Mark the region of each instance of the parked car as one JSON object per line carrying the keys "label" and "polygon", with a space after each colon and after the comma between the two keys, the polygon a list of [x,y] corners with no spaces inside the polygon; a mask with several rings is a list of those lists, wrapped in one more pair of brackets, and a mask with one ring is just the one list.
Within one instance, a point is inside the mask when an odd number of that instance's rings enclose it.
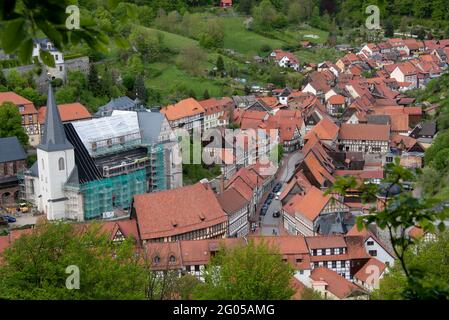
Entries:
{"label": "parked car", "polygon": [[269,205],[272,203],[272,199],[267,199],[266,204]]}
{"label": "parked car", "polygon": [[3,215],[2,217],[10,223],[12,223],[16,222],[16,218],[13,217],[8,215]]}
{"label": "parked car", "polygon": [[280,211],[277,211],[273,213],[273,217],[276,218],[280,217],[281,214]]}

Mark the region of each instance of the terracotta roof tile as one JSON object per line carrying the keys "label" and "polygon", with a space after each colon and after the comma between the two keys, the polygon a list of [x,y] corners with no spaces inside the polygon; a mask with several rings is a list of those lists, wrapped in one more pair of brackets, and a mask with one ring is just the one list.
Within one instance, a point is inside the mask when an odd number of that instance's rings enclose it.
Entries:
{"label": "terracotta roof tile", "polygon": [[362,124],[342,124],[340,128],[339,139],[346,140],[361,140],[384,141],[388,141],[390,134],[390,125]]}
{"label": "terracotta roof tile", "polygon": [[170,236],[216,225],[227,221],[227,217],[222,209],[211,188],[207,185],[198,182],[197,184],[176,189],[147,194],[138,195],[134,196],[134,207],[136,212],[139,230],[142,240]]}
{"label": "terracotta roof tile", "polygon": [[[80,103],[76,102],[77,103],[63,104],[58,105],[58,109],[63,122],[67,122],[80,120],[91,119],[92,115],[89,112],[85,106]],[[40,125],[45,123],[46,106],[42,106],[38,111],[39,113],[38,117]]]}
{"label": "terracotta roof tile", "polygon": [[363,290],[343,277],[338,274],[334,271],[324,267],[319,267],[312,270],[310,277],[312,280],[319,281],[324,281],[327,285],[326,289],[331,293],[340,299],[346,298],[355,292],[364,292]]}
{"label": "terracotta roof tile", "polygon": [[205,112],[204,108],[201,105],[198,101],[193,98],[189,98],[180,101],[173,105],[169,105],[161,109],[160,112],[165,114],[168,120],[171,121],[180,119],[200,114]]}

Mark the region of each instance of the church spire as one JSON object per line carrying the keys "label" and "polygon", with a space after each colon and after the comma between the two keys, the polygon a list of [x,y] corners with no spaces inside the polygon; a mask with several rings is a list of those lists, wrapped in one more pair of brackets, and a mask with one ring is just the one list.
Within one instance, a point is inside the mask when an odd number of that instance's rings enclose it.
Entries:
{"label": "church spire", "polygon": [[41,141],[41,143],[36,147],[42,150],[49,151],[58,151],[62,150],[73,149],[73,147],[67,139],[58,109],[55,100],[51,83],[49,83],[48,93],[47,100],[46,115],[44,131]]}

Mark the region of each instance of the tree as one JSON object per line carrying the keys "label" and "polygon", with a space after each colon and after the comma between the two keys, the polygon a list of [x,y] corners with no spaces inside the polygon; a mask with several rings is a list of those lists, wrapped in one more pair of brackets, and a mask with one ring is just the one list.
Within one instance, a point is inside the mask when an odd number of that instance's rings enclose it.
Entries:
{"label": "tree", "polygon": [[388,38],[392,38],[394,35],[394,27],[392,21],[389,19],[388,19],[385,24],[385,29],[384,36]]}
{"label": "tree", "polygon": [[238,4],[237,9],[238,11],[243,13],[247,15],[249,15],[251,12],[253,5],[254,0],[240,0]]}
{"label": "tree", "polygon": [[198,286],[194,292],[194,297],[200,299],[223,300],[283,300],[290,299],[294,292],[290,286],[290,282],[294,273],[292,267],[283,261],[277,249],[270,246],[264,242],[256,244],[252,240],[245,246],[238,245],[232,248],[222,247],[216,256],[211,261],[203,275],[205,280],[204,284]]}
{"label": "tree", "polygon": [[222,22],[217,19],[213,19],[208,21],[207,28],[201,35],[199,41],[200,45],[205,48],[222,48],[224,44],[224,26]]}
{"label": "tree", "polygon": [[423,28],[419,28],[416,33],[418,39],[420,40],[424,40],[426,36],[426,32]]}
{"label": "tree", "polygon": [[206,88],[203,94],[203,99],[206,100],[210,98],[210,95],[207,89]]}
{"label": "tree", "polygon": [[6,88],[7,84],[7,80],[4,74],[2,69],[0,69],[0,86],[5,86]]}
{"label": "tree", "polygon": [[220,56],[222,55],[218,56],[216,63],[216,67],[218,72],[223,72],[225,69],[224,62],[222,56]]}
{"label": "tree", "polygon": [[[420,270],[421,277],[420,282],[421,286],[428,289],[435,287],[439,290],[423,290],[428,294],[427,298],[430,299],[440,298],[449,299],[449,264],[445,263],[449,258],[449,232],[446,231],[438,235],[436,241],[426,242],[421,238],[414,249],[407,252],[407,258],[408,264],[411,269]],[[384,277],[380,282],[379,287],[373,294],[373,299],[386,299],[390,300],[405,299],[403,292],[407,290],[407,280],[399,265],[395,265]]]}
{"label": "tree", "polygon": [[138,75],[136,78],[134,85],[134,90],[135,96],[142,104],[146,104],[147,98],[147,93],[145,85],[143,76],[142,75]]}
{"label": "tree", "polygon": [[99,96],[103,95],[101,82],[100,81],[97,68],[95,64],[91,64],[89,69],[88,78],[87,82],[88,88],[93,94]]}
{"label": "tree", "polygon": [[278,14],[275,8],[269,0],[263,0],[260,4],[253,9],[253,13],[254,23],[253,21],[254,30],[261,31],[267,31],[271,30],[274,26],[278,18]]}
{"label": "tree", "polygon": [[[145,299],[145,280],[146,273],[136,254],[133,239],[127,239],[121,243],[114,243],[109,240],[109,235],[101,231],[100,226],[94,223],[81,230],[72,224],[64,223],[39,222],[30,234],[24,235],[17,239],[2,255],[2,261],[0,265],[0,299],[138,299]],[[76,286],[76,280],[70,281],[69,276],[65,271],[79,269],[79,290],[68,290],[65,284],[70,283]],[[71,271],[72,275],[76,276],[75,271]],[[70,265],[74,269],[67,269]]]}
{"label": "tree", "polygon": [[192,89],[190,89],[189,92],[189,97],[196,99],[196,94],[194,90]]}
{"label": "tree", "polygon": [[22,126],[22,117],[17,106],[9,102],[4,102],[0,107],[0,137],[7,137],[16,136],[20,142],[24,147],[28,146],[28,137]]}
{"label": "tree", "polygon": [[[0,41],[6,54],[16,53],[22,63],[28,63],[31,59],[33,48],[33,38],[41,37],[41,32],[54,43],[60,50],[83,41],[91,48],[97,51],[107,51],[105,46],[108,42],[108,38],[98,27],[87,15],[83,15],[83,20],[80,24],[79,28],[66,28],[66,21],[69,16],[66,13],[66,8],[74,2],[68,0],[44,0],[37,2],[31,1],[8,1],[6,5],[0,7],[0,23],[2,26],[0,33]],[[52,67],[55,65],[54,59],[48,51],[40,50],[40,56],[44,63]],[[118,1],[111,1],[111,8],[117,5]]]}
{"label": "tree", "polygon": [[201,66],[206,59],[207,55],[205,53],[202,49],[195,45],[188,45],[181,50],[181,52],[176,61],[179,66],[183,69],[195,75],[199,75],[202,73]]}

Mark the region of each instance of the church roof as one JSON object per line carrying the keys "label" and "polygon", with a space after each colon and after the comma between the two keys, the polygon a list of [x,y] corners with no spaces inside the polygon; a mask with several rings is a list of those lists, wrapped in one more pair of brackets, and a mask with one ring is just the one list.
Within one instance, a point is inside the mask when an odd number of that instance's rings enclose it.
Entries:
{"label": "church roof", "polygon": [[48,92],[47,105],[45,126],[43,136],[41,142],[37,148],[47,151],[58,151],[70,149],[73,149],[73,147],[67,139],[62,121],[58,110],[53,92],[52,84],[49,84]]}

